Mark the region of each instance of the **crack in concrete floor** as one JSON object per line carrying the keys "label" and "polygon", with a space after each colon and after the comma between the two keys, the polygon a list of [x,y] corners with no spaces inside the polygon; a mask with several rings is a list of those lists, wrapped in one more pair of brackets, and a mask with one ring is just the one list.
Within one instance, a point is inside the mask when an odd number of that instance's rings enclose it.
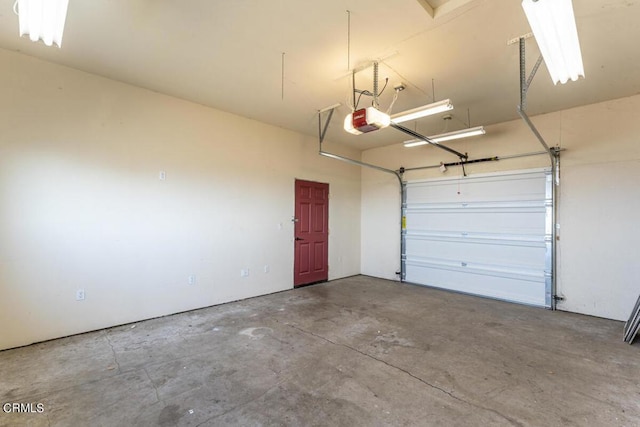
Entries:
{"label": "crack in concrete floor", "polygon": [[321,339],[334,345],[344,347],[361,355],[376,361],[382,363],[391,368],[398,370],[433,389],[443,393],[451,398],[479,409],[490,412],[504,419],[514,426],[522,427],[525,425],[518,421],[501,413],[495,409],[486,407],[461,398],[446,390],[419,377],[405,369],[378,358],[368,353],[362,351],[349,345],[335,342],[330,339],[299,327],[295,325],[288,323],[287,326],[314,337]]}
{"label": "crack in concrete floor", "polygon": [[122,373],[120,365],[118,361],[116,352],[114,348],[113,344],[110,339],[108,333],[108,331],[104,331],[104,336],[107,342],[111,349],[113,356],[114,362],[116,365],[118,374]]}

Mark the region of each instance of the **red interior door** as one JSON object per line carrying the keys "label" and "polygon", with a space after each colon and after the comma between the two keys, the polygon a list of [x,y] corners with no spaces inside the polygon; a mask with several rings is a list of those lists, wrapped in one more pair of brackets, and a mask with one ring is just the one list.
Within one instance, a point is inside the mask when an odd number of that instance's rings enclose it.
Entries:
{"label": "red interior door", "polygon": [[295,222],[294,277],[294,287],[328,280],[328,218],[329,184],[297,180],[295,180]]}

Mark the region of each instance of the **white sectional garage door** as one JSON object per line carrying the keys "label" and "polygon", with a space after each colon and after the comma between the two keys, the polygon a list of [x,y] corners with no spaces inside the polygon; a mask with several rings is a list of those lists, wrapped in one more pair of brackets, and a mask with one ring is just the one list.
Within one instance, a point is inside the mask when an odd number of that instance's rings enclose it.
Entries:
{"label": "white sectional garage door", "polygon": [[405,252],[403,256],[406,282],[543,307],[551,307],[552,191],[551,172],[545,169],[411,182],[407,183],[406,202],[404,225]]}

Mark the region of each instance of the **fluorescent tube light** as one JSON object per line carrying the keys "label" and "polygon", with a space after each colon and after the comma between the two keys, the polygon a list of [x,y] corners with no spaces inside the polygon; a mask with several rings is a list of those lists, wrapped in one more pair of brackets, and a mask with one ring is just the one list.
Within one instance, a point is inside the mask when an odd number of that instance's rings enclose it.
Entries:
{"label": "fluorescent tube light", "polygon": [[[429,139],[434,142],[440,143],[441,142],[464,138],[474,136],[481,135],[486,133],[482,125],[477,127],[464,129],[460,130],[427,137]],[[413,139],[415,140],[404,141],[404,147],[413,147],[428,144],[428,142],[423,140],[417,139]]]}
{"label": "fluorescent tube light", "polygon": [[411,147],[419,146],[428,144],[428,142],[420,139],[412,139],[414,140],[409,140],[404,142],[404,147],[410,148]]}
{"label": "fluorescent tube light", "polygon": [[548,69],[554,84],[560,83],[564,84],[570,79],[575,82],[580,76],[585,76],[573,9],[571,0],[522,0],[522,6]]}
{"label": "fluorescent tube light", "polygon": [[432,136],[427,137],[436,142],[441,142],[458,139],[480,135],[482,135],[486,133],[482,125],[477,127],[464,129],[460,130]]}
{"label": "fluorescent tube light", "polygon": [[16,0],[17,10],[14,4],[14,11],[18,14],[19,20],[19,30],[20,36],[28,35],[31,40],[35,42],[42,40],[47,46],[51,46],[55,43],[59,47],[61,47],[63,33],[66,17],[68,4],[68,0]]}
{"label": "fluorescent tube light", "polygon": [[454,108],[449,99],[448,99],[430,104],[409,110],[391,116],[391,122],[396,123],[400,123],[447,111],[451,110]]}

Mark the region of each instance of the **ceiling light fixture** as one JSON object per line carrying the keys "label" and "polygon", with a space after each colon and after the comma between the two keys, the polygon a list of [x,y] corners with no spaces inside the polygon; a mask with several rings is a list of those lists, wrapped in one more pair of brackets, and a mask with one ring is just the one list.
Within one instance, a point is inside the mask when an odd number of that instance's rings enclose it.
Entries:
{"label": "ceiling light fixture", "polygon": [[408,140],[403,143],[404,145],[404,147],[409,148],[424,145],[429,144],[429,142],[421,139],[411,139],[413,140]]}
{"label": "ceiling light fixture", "polygon": [[570,79],[575,82],[580,76],[585,76],[575,18],[571,0],[522,0],[522,6],[554,84],[560,83],[564,84]]}
{"label": "ceiling light fixture", "polygon": [[413,120],[427,116],[451,110],[454,108],[449,99],[445,99],[434,103],[408,110],[391,116],[391,121],[394,123],[401,123],[406,121]]}
{"label": "ceiling light fixture", "polygon": [[[483,126],[477,126],[479,127],[470,128],[426,137],[430,140],[438,143],[458,139],[480,135],[482,135],[486,133]],[[404,143],[404,147],[412,147],[429,144],[429,142],[423,140],[417,139],[406,141]]]}
{"label": "ceiling light fixture", "polygon": [[31,40],[35,42],[42,40],[47,46],[51,46],[55,43],[59,48],[61,46],[68,5],[68,0],[16,0],[14,7],[14,12],[19,16],[19,30],[20,36],[28,35]]}

